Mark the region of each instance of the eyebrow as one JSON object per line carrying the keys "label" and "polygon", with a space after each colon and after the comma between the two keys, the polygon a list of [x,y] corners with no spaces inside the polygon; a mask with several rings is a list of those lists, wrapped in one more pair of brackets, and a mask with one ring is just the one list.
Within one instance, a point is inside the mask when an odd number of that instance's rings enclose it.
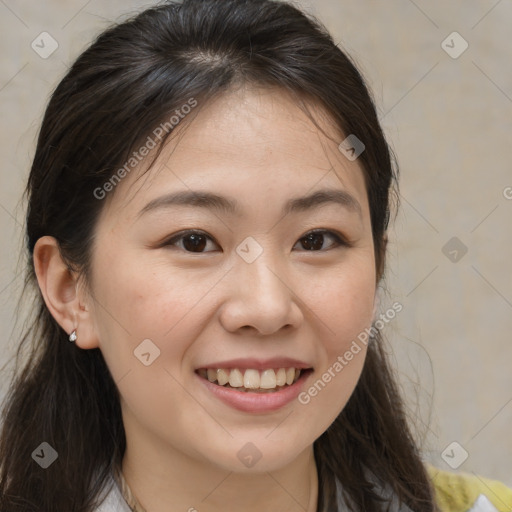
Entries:
{"label": "eyebrow", "polygon": [[[239,203],[234,199],[203,191],[196,191],[191,190],[167,194],[156,198],[152,200],[138,213],[137,218],[148,212],[168,208],[175,206],[193,206],[220,211],[231,214],[239,214],[241,209]],[[299,212],[303,212],[331,203],[338,204],[353,212],[358,213],[361,217],[362,213],[360,204],[352,195],[345,191],[334,189],[323,189],[305,196],[291,199],[286,202],[283,208],[283,214]]]}

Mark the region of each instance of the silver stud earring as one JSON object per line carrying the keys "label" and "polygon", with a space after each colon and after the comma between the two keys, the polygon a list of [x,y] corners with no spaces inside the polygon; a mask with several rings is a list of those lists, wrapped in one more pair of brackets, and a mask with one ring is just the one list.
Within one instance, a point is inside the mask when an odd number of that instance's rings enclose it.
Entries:
{"label": "silver stud earring", "polygon": [[74,330],[69,336],[69,341],[74,343],[77,339],[77,337],[76,330]]}

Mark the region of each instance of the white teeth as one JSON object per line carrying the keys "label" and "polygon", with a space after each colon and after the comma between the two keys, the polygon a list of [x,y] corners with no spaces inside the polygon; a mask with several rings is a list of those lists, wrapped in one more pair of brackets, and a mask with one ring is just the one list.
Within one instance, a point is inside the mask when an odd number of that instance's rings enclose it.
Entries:
{"label": "white teeth", "polygon": [[260,378],[259,371],[254,369],[247,369],[244,374],[243,381],[243,386],[248,389],[256,389],[260,388]]}
{"label": "white teeth", "polygon": [[270,389],[275,388],[277,384],[275,371],[272,369],[268,369],[270,370],[264,370],[261,375],[260,381],[260,385],[259,387],[263,389]]}
{"label": "white teeth", "polygon": [[244,384],[243,376],[240,370],[236,369],[232,369],[230,373],[229,379],[229,383],[231,387],[242,387]]}
{"label": "white teeth", "polygon": [[260,392],[264,392],[264,390],[271,392],[281,388],[286,385],[290,385],[297,381],[301,374],[301,369],[290,368],[268,369],[261,371],[254,369],[246,369],[244,372],[239,369],[202,369],[198,372],[202,377],[206,378],[211,382],[217,382],[218,385],[223,386],[228,385],[233,388],[241,388],[240,391],[256,390]]}
{"label": "white teeth", "polygon": [[217,373],[217,378],[218,384],[222,386],[228,383],[229,381],[229,374],[223,369],[219,369],[215,372]]}
{"label": "white teeth", "polygon": [[286,383],[286,371],[284,368],[280,368],[277,372],[276,377],[276,385],[279,386],[284,386]]}

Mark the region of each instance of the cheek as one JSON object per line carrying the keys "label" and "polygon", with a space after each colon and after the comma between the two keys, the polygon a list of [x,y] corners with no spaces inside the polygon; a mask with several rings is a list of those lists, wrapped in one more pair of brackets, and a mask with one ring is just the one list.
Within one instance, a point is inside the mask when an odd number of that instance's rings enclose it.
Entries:
{"label": "cheek", "polygon": [[222,273],[213,272],[192,278],[190,273],[160,262],[143,265],[139,263],[142,259],[136,255],[113,261],[105,257],[97,263],[94,285],[96,303],[95,312],[96,327],[102,352],[115,379],[131,371],[138,373],[143,372],[147,368],[137,358],[137,354],[147,345],[151,352],[158,355],[154,365],[174,368],[173,373],[179,373],[179,367],[189,347],[197,337],[212,314],[212,306],[207,304],[212,290],[222,277]]}
{"label": "cheek", "polygon": [[186,316],[208,293],[218,279],[215,274],[192,280],[190,274],[172,266],[159,263],[140,264],[142,258],[135,255],[121,262],[117,261],[115,267],[107,261],[98,267],[99,282],[97,288],[97,295],[105,306],[101,316],[108,324],[115,323],[118,327],[128,331],[132,339],[146,338],[152,336],[161,338],[174,329]]}
{"label": "cheek", "polygon": [[[136,263],[137,257],[116,262],[115,266],[108,262],[96,266],[95,295],[96,300],[95,315],[101,350],[114,380],[127,407],[127,413],[132,414],[147,426],[155,422],[168,426],[180,421],[176,411],[185,410],[187,404],[192,405],[191,417],[201,414],[183,385],[182,363],[188,349],[202,329],[210,314],[205,297],[220,278],[213,275],[191,282],[186,272],[163,265],[140,265]],[[197,422],[205,420],[198,416]]]}
{"label": "cheek", "polygon": [[325,279],[316,281],[317,284],[308,304],[317,319],[315,333],[318,340],[317,347],[318,360],[322,362],[316,369],[316,378],[299,398],[299,403],[308,409],[314,410],[322,420],[324,429],[336,418],[348,401],[359,379],[364,365],[367,348],[366,341],[366,334],[372,323],[375,293],[375,267],[370,257],[365,257],[346,264],[336,273],[332,273]]}
{"label": "cheek", "polygon": [[326,334],[324,346],[332,359],[334,354],[344,350],[362,332],[372,324],[376,288],[375,273],[375,267],[372,258],[367,256],[355,259],[342,266],[339,271],[330,273],[322,279],[316,280],[314,290],[309,305],[323,325]]}

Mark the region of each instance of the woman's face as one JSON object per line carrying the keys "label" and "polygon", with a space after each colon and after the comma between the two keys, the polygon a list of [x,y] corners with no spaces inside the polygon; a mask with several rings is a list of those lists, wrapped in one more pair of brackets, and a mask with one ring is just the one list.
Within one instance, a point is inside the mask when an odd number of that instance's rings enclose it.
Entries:
{"label": "woman's face", "polygon": [[[231,471],[274,470],[294,460],[327,429],[348,401],[360,375],[366,352],[364,347],[349,360],[344,357],[358,335],[371,325],[376,285],[376,272],[368,202],[362,169],[357,160],[351,162],[338,149],[340,135],[317,114],[320,124],[335,141],[325,136],[289,96],[280,91],[247,89],[227,94],[206,106],[199,105],[193,122],[181,126],[147,174],[137,168],[115,187],[99,219],[93,252],[89,310],[97,341],[120,392],[128,444],[141,446],[141,453],[178,454]],[[237,391],[208,380],[208,375],[231,384],[281,389],[273,392]],[[304,369],[294,386],[283,384],[283,378],[296,378],[291,367]],[[307,392],[318,381],[315,391]]]}

